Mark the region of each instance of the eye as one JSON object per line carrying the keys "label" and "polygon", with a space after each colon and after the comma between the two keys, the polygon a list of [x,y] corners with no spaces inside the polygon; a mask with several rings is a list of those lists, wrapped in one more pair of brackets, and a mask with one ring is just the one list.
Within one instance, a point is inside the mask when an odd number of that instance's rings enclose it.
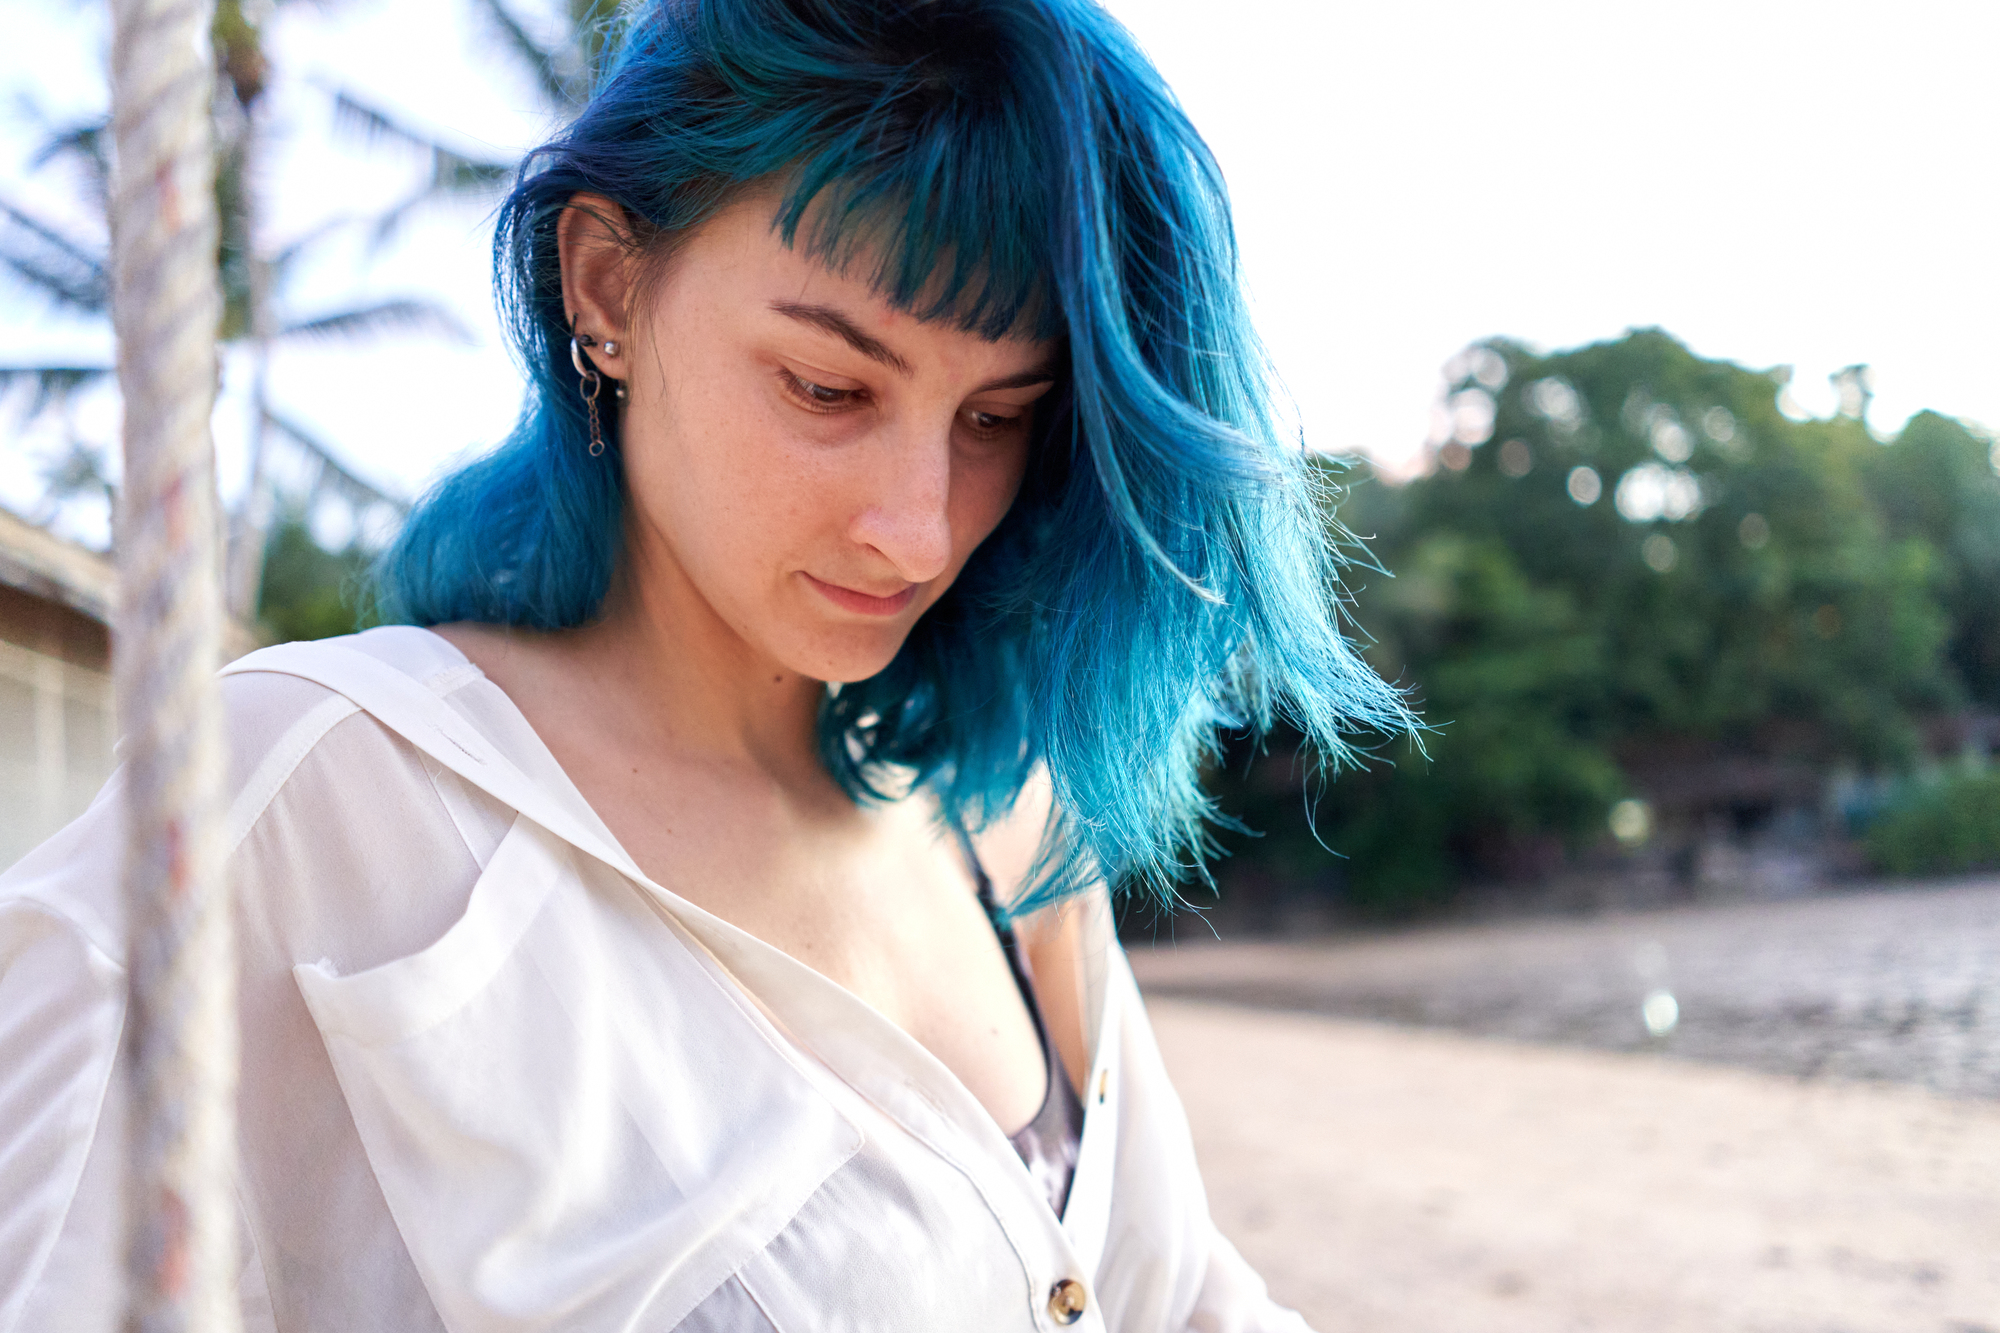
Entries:
{"label": "eye", "polygon": [[857,404],[866,397],[865,391],[833,388],[807,380],[781,367],[778,373],[782,388],[792,397],[811,410],[820,411],[836,410]]}
{"label": "eye", "polygon": [[1018,427],[1025,419],[1025,414],[1015,415],[976,411],[966,412],[966,418],[974,433],[984,437],[998,436]]}

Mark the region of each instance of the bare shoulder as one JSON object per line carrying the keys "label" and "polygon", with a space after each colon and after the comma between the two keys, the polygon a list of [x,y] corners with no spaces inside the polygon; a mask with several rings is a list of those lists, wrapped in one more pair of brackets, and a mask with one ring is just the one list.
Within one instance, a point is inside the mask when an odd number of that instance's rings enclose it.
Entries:
{"label": "bare shoulder", "polygon": [[432,627],[430,631],[454,647],[515,703],[533,724],[548,722],[545,712],[552,698],[567,697],[565,687],[577,676],[577,631],[545,632],[519,626],[469,622],[456,622]]}

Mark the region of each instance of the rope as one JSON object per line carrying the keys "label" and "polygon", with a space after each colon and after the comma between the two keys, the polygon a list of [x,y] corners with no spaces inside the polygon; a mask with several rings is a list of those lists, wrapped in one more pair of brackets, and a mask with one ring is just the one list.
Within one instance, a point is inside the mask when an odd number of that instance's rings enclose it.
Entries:
{"label": "rope", "polygon": [[114,675],[125,754],[130,994],[125,1036],[131,1090],[128,1329],[152,1333],[230,1333],[237,1328],[234,1177],[235,973],[218,835],[223,751],[214,672],[220,658],[222,618],[218,516],[209,428],[217,371],[214,341],[220,310],[210,111],[213,71],[207,40],[213,0],[111,0],[114,181],[111,209],[119,379],[124,405],[124,472],[117,528],[120,585]]}

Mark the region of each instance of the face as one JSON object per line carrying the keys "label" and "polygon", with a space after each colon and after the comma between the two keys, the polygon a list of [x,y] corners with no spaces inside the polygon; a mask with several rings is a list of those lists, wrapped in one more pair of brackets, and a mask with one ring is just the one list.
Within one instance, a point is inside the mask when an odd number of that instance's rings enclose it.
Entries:
{"label": "face", "polygon": [[776,200],[759,195],[728,208],[686,241],[622,319],[625,347],[596,364],[627,383],[621,439],[631,501],[627,559],[641,602],[682,622],[678,631],[721,633],[761,662],[822,681],[859,681],[885,668],[921,615],[940,598],[1013,502],[1026,469],[1033,405],[1053,385],[1050,344],[1009,338],[996,342],[892,309],[861,279],[842,275],[784,244],[770,226]]}

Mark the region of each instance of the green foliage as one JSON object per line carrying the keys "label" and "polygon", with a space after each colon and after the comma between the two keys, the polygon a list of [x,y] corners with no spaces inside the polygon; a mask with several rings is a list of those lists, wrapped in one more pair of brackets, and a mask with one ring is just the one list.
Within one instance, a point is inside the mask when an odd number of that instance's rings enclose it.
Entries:
{"label": "green foliage", "polygon": [[1892,536],[1925,542],[1939,557],[1937,594],[1951,624],[1946,656],[1971,701],[1989,710],[2000,710],[2000,496],[2000,469],[1996,469],[1996,445],[1954,420],[1927,411],[1912,418],[1891,447],[1877,450],[1863,465],[1870,492]]}
{"label": "green foliage", "polygon": [[2000,867],[2000,771],[1982,770],[1915,784],[1870,824],[1865,841],[1871,863],[1884,873],[1903,876],[1948,874]]}
{"label": "green foliage", "polygon": [[268,535],[257,615],[261,626],[272,642],[319,639],[351,633],[375,623],[359,596],[371,556],[357,544],[335,553],[317,544],[303,515],[293,512],[281,518]]}
{"label": "green foliage", "polygon": [[1543,875],[1603,836],[1608,806],[1630,790],[1633,757],[1661,751],[1894,772],[1920,754],[1920,720],[1969,703],[2000,704],[2000,489],[1987,442],[1957,422],[1926,413],[1885,446],[1856,419],[1794,422],[1779,410],[1780,378],[1694,355],[1664,332],[1642,329],[1615,341],[1546,356],[1500,340],[1457,360],[1451,401],[1474,421],[1491,415],[1492,437],[1478,446],[1445,445],[1438,469],[1399,488],[1365,481],[1348,489],[1338,516],[1387,571],[1356,580],[1355,613],[1377,667],[1409,687],[1436,731],[1423,754],[1395,753],[1332,784],[1317,804],[1317,837],[1345,859],[1330,858],[1298,815],[1297,755],[1284,743],[1262,758],[1236,754],[1216,782],[1223,807],[1269,836],[1236,845],[1223,873],[1339,889],[1348,904],[1393,915],[1441,901],[1467,882]]}

